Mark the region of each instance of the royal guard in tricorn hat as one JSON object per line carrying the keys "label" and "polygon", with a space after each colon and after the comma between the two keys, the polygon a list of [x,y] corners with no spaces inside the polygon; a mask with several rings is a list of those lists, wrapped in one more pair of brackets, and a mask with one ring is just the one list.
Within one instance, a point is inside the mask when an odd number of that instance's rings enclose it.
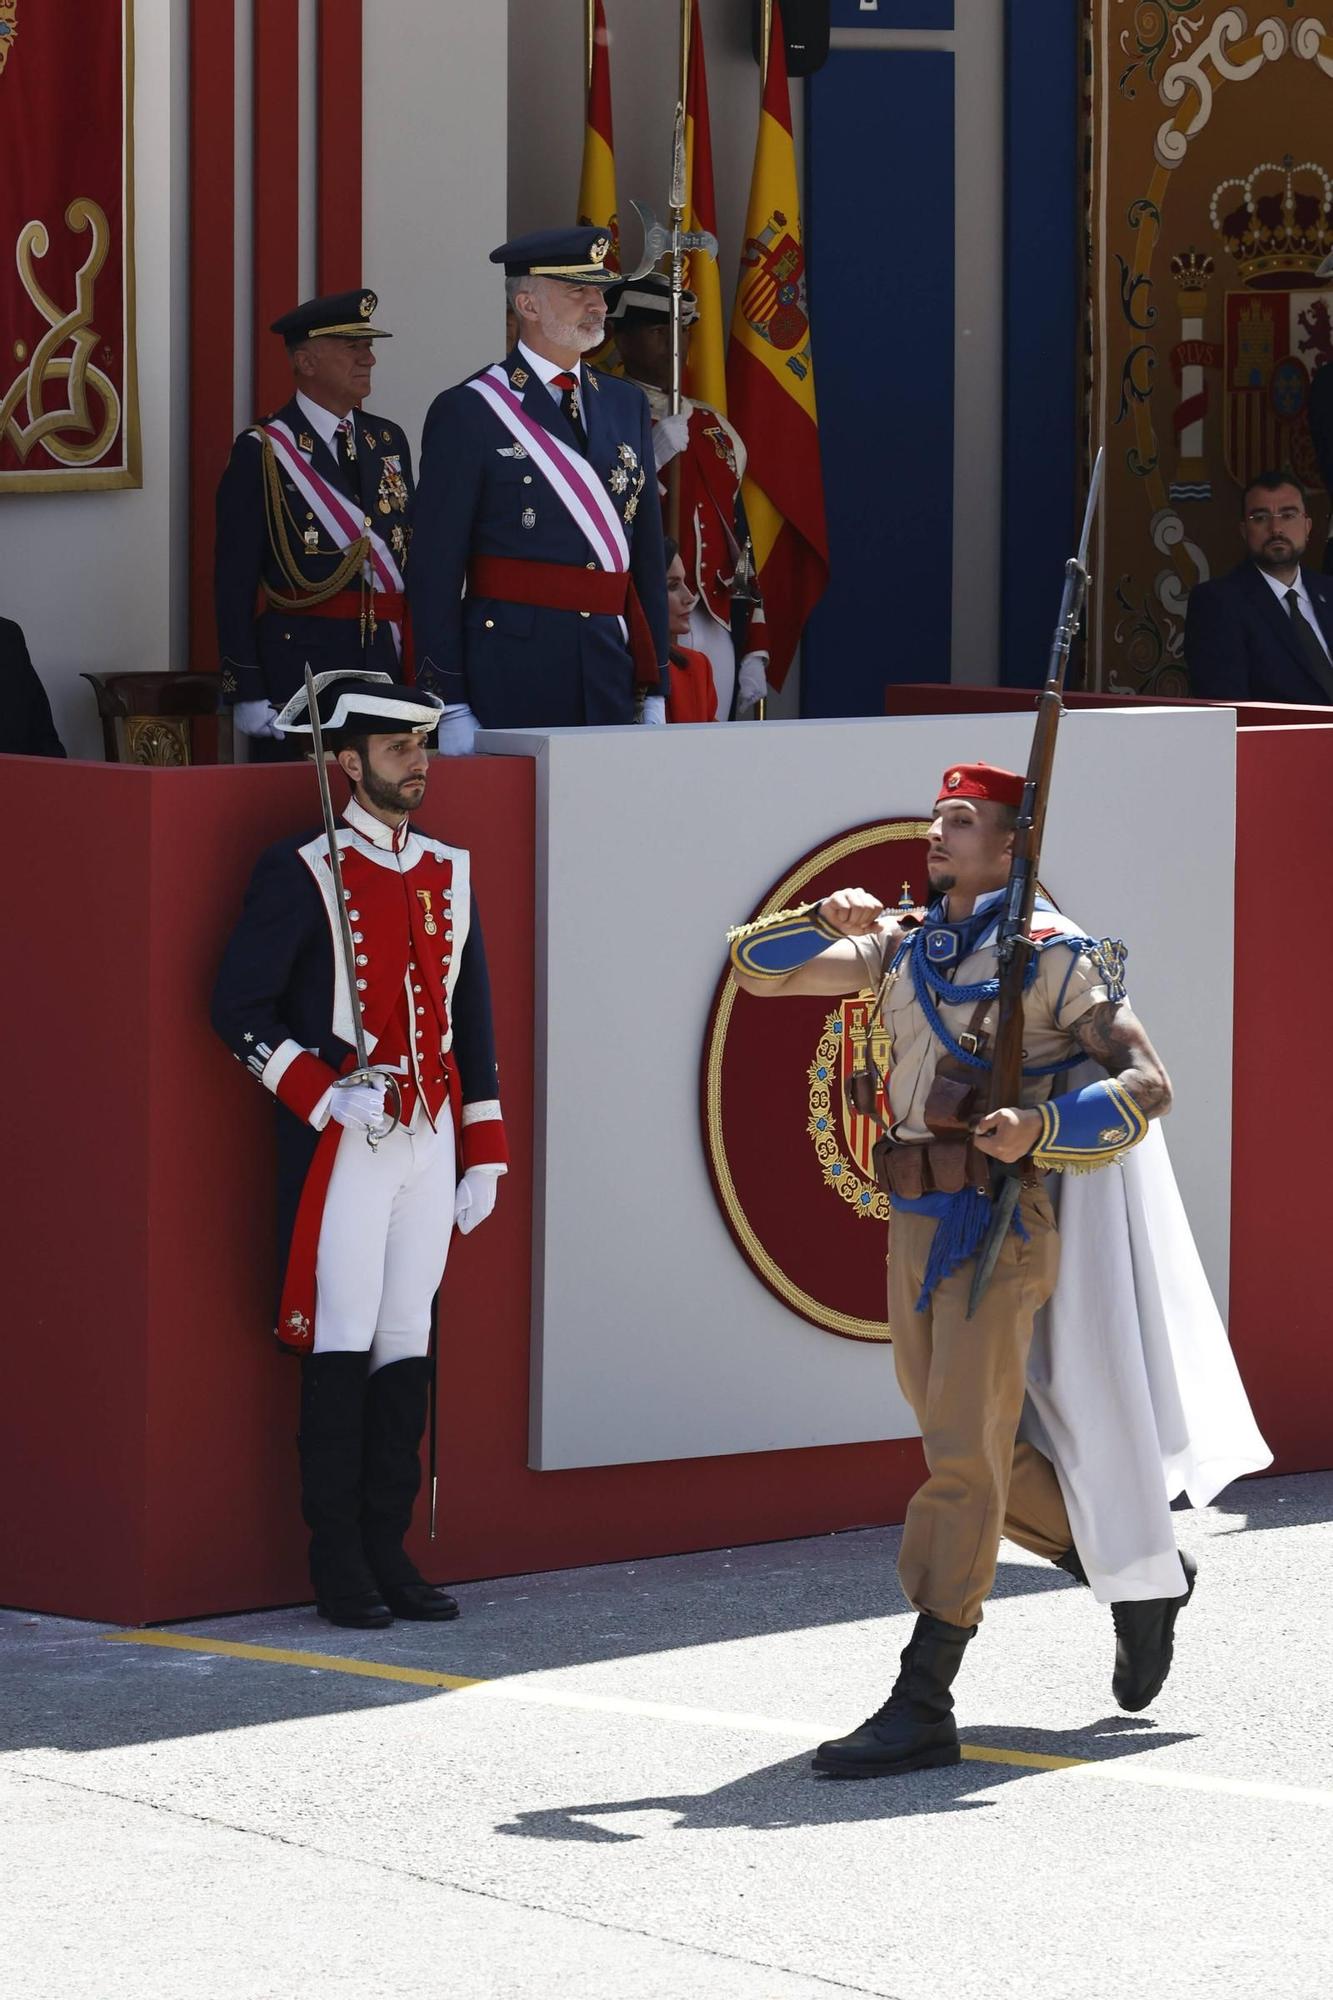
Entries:
{"label": "royal guard in tricorn hat", "polygon": [[312,1579],[319,1613],[338,1625],[367,1626],[456,1616],[456,1601],[424,1580],[402,1549],[420,1479],[419,1453],[427,1411],[432,1310],[455,1225],[465,1233],[490,1214],[507,1157],[498,1093],[487,968],[468,852],[417,832],[409,819],[427,787],[426,737],[438,721],[439,699],[372,674],[314,676],[316,730],[304,689],[282,711],[278,724],[300,741],[333,751],[352,792],[336,825],[319,756],[326,829],[271,846],[259,859],[215,985],[213,1023],[236,1057],[277,1100],[279,1229],[283,1276],[276,1337],[302,1360],[300,1460]]}

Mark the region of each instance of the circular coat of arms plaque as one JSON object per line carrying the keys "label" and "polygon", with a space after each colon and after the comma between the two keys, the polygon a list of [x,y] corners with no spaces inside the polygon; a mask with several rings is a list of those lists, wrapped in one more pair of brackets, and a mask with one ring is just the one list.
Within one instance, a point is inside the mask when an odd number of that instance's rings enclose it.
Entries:
{"label": "circular coat of arms plaque", "polygon": [[[870,1022],[870,992],[837,999],[807,997],[761,1000],[739,991],[726,972],[715,994],[704,1044],[702,1083],[703,1136],[710,1175],[728,1230],[756,1276],[795,1313],[841,1338],[886,1341],[886,1233],[888,1201],[875,1184],[871,1149],[878,1135],[877,1121],[855,1111],[848,1100],[846,1081],[871,1056],[881,1077],[887,1076],[887,1048]],[[840,833],[794,864],[748,916],[752,919],[853,886],[865,887],[890,907],[919,905],[926,899],[926,819],[884,819]]]}

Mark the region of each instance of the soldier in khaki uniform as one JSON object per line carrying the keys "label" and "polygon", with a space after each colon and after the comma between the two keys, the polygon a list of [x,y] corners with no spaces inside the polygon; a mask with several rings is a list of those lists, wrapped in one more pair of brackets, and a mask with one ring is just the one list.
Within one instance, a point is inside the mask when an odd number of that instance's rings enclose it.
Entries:
{"label": "soldier in khaki uniform", "polygon": [[[1040,898],[1032,932],[1040,950],[1025,1002],[1023,1103],[977,1118],[966,1103],[967,1080],[983,1082],[996,1011],[996,933],[1024,779],[979,763],[946,772],[929,837],[928,873],[934,900],[921,917],[902,918],[864,890],[850,889],[734,933],[733,976],[748,993],[842,995],[873,988],[889,1038],[888,1129],[880,1148],[893,1205],[889,1316],[898,1381],[920,1424],[929,1474],[908,1508],[899,1562],[903,1588],[919,1615],[890,1699],[858,1731],[818,1748],[815,1769],[867,1777],[959,1761],[950,1687],[993,1584],[1002,1533],[1086,1582],[1054,1467],[1033,1445],[1017,1441],[1034,1317],[1055,1290],[1060,1245],[1044,1181],[1047,1168],[1103,1165],[1135,1144],[1170,1103],[1170,1082],[1120,983],[1123,948],[1095,943]],[[1124,1709],[1145,1708],[1167,1679],[1176,1616],[1193,1589],[1194,1563],[1183,1555],[1180,1595],[1113,1604],[1117,1644],[1113,1691]],[[989,1220],[988,1159],[1027,1163],[1016,1220],[973,1319],[966,1318],[975,1255]],[[1091,1055],[1108,1074],[1096,1083],[1053,1098],[1056,1075]]]}

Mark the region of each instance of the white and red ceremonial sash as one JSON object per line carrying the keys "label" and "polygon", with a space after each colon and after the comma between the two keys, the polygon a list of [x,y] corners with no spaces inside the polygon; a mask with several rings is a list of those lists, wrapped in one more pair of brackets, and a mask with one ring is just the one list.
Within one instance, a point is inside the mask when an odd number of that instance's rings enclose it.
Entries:
{"label": "white and red ceremonial sash", "polygon": [[587,461],[530,417],[510,386],[503,367],[497,364],[467,383],[479,395],[541,471],[606,570],[618,573],[629,569],[630,551],[621,518]]}
{"label": "white and red ceremonial sash", "polygon": [[[387,543],[343,495],[320,475],[301,452],[289,427],[275,420],[256,427],[255,434],[269,443],[284,469],[337,547],[346,548],[364,535],[369,544],[368,558],[375,591],[404,592],[405,581]],[[402,633],[399,621],[389,621],[397,645],[401,653]]]}

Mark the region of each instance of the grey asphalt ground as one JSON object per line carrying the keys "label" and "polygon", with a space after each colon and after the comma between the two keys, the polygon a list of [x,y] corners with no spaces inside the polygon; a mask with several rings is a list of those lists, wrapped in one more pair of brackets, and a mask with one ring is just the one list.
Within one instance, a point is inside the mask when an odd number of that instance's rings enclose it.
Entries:
{"label": "grey asphalt ground", "polygon": [[[463,1587],[458,1624],[348,1634],[297,1610],[202,1622],[170,1632],[426,1670],[484,1683],[456,1691],[291,1664],[106,1641],[102,1627],[0,1612],[0,1984],[16,2000],[382,2000],[688,2000],[828,2000],[841,1993],[931,2000],[1328,2000],[1333,1991],[1333,1757],[1327,1660],[1333,1650],[1333,1473],[1237,1485],[1212,1510],[1177,1514],[1180,1540],[1200,1557],[1199,1589],[1178,1627],[1176,1671],[1152,1711],[1128,1718],[1112,1703],[1110,1615],[1049,1567],[1006,1545],[997,1589],[957,1687],[965,1742],[1000,1758],[873,1784],[813,1778],[808,1751],[821,1735],[853,1726],[886,1695],[911,1621],[895,1583],[896,1531],[885,1530]],[[1023,1755],[1087,1760],[1056,1771],[1020,1762]]]}

